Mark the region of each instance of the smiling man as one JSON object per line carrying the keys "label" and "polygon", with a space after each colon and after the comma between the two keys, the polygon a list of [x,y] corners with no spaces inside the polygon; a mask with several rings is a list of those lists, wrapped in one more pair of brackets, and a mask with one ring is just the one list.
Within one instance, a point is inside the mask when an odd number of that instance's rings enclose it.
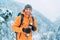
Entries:
{"label": "smiling man", "polygon": [[17,33],[16,36],[17,38],[15,39],[20,40],[32,40],[32,31],[37,31],[38,30],[38,26],[37,25],[36,20],[32,15],[32,6],[28,4],[27,4],[23,10],[18,14],[21,14],[17,16],[12,27],[12,30]]}

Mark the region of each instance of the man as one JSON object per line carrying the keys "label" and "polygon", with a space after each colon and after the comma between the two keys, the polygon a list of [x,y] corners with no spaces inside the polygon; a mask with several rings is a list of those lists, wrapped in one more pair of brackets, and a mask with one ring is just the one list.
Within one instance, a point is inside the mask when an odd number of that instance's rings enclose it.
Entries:
{"label": "man", "polygon": [[[32,40],[32,31],[37,31],[38,30],[38,27],[37,28],[36,19],[34,18],[34,22],[32,18],[32,8],[31,5],[27,4],[23,10],[21,11],[21,14],[23,14],[24,15],[23,23],[21,25],[20,24],[21,23],[21,18],[22,18],[22,16],[17,16],[12,27],[12,30],[17,33],[17,36],[16,36],[17,38],[16,38],[17,40]],[[19,25],[20,25],[20,26]]]}

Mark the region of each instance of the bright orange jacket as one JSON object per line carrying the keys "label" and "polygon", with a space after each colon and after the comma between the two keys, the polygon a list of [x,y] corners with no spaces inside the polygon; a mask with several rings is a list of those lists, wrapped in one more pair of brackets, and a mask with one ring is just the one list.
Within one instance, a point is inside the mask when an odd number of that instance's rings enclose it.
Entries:
{"label": "bright orange jacket", "polygon": [[[26,33],[22,31],[22,28],[28,28],[29,22],[29,21],[32,22],[32,17],[29,17],[28,19],[28,14],[27,16],[23,10],[21,13],[24,15],[23,25],[22,23],[21,27],[17,27],[20,25],[21,16],[17,16],[12,27],[12,30],[15,32],[17,32],[17,37],[16,35],[17,39],[18,40],[32,40],[32,29],[29,36],[27,37],[26,38]],[[36,32],[38,29],[36,22],[36,19],[34,17],[34,25],[36,28]]]}

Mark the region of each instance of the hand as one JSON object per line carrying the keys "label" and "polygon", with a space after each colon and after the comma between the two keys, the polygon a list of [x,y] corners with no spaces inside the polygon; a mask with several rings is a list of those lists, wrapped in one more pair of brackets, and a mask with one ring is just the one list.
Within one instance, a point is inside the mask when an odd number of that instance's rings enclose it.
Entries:
{"label": "hand", "polygon": [[32,30],[35,31],[36,31],[36,27],[34,26],[32,26]]}
{"label": "hand", "polygon": [[32,29],[34,32],[36,29],[36,27],[32,25],[29,25],[30,29]]}
{"label": "hand", "polygon": [[26,30],[26,28],[23,28],[22,31],[25,32]]}

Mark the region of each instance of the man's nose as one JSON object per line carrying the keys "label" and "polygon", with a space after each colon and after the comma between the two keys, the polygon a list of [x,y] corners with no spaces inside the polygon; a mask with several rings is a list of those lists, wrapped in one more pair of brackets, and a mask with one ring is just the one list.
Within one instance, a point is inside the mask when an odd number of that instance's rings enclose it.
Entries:
{"label": "man's nose", "polygon": [[30,11],[28,8],[28,13]]}

